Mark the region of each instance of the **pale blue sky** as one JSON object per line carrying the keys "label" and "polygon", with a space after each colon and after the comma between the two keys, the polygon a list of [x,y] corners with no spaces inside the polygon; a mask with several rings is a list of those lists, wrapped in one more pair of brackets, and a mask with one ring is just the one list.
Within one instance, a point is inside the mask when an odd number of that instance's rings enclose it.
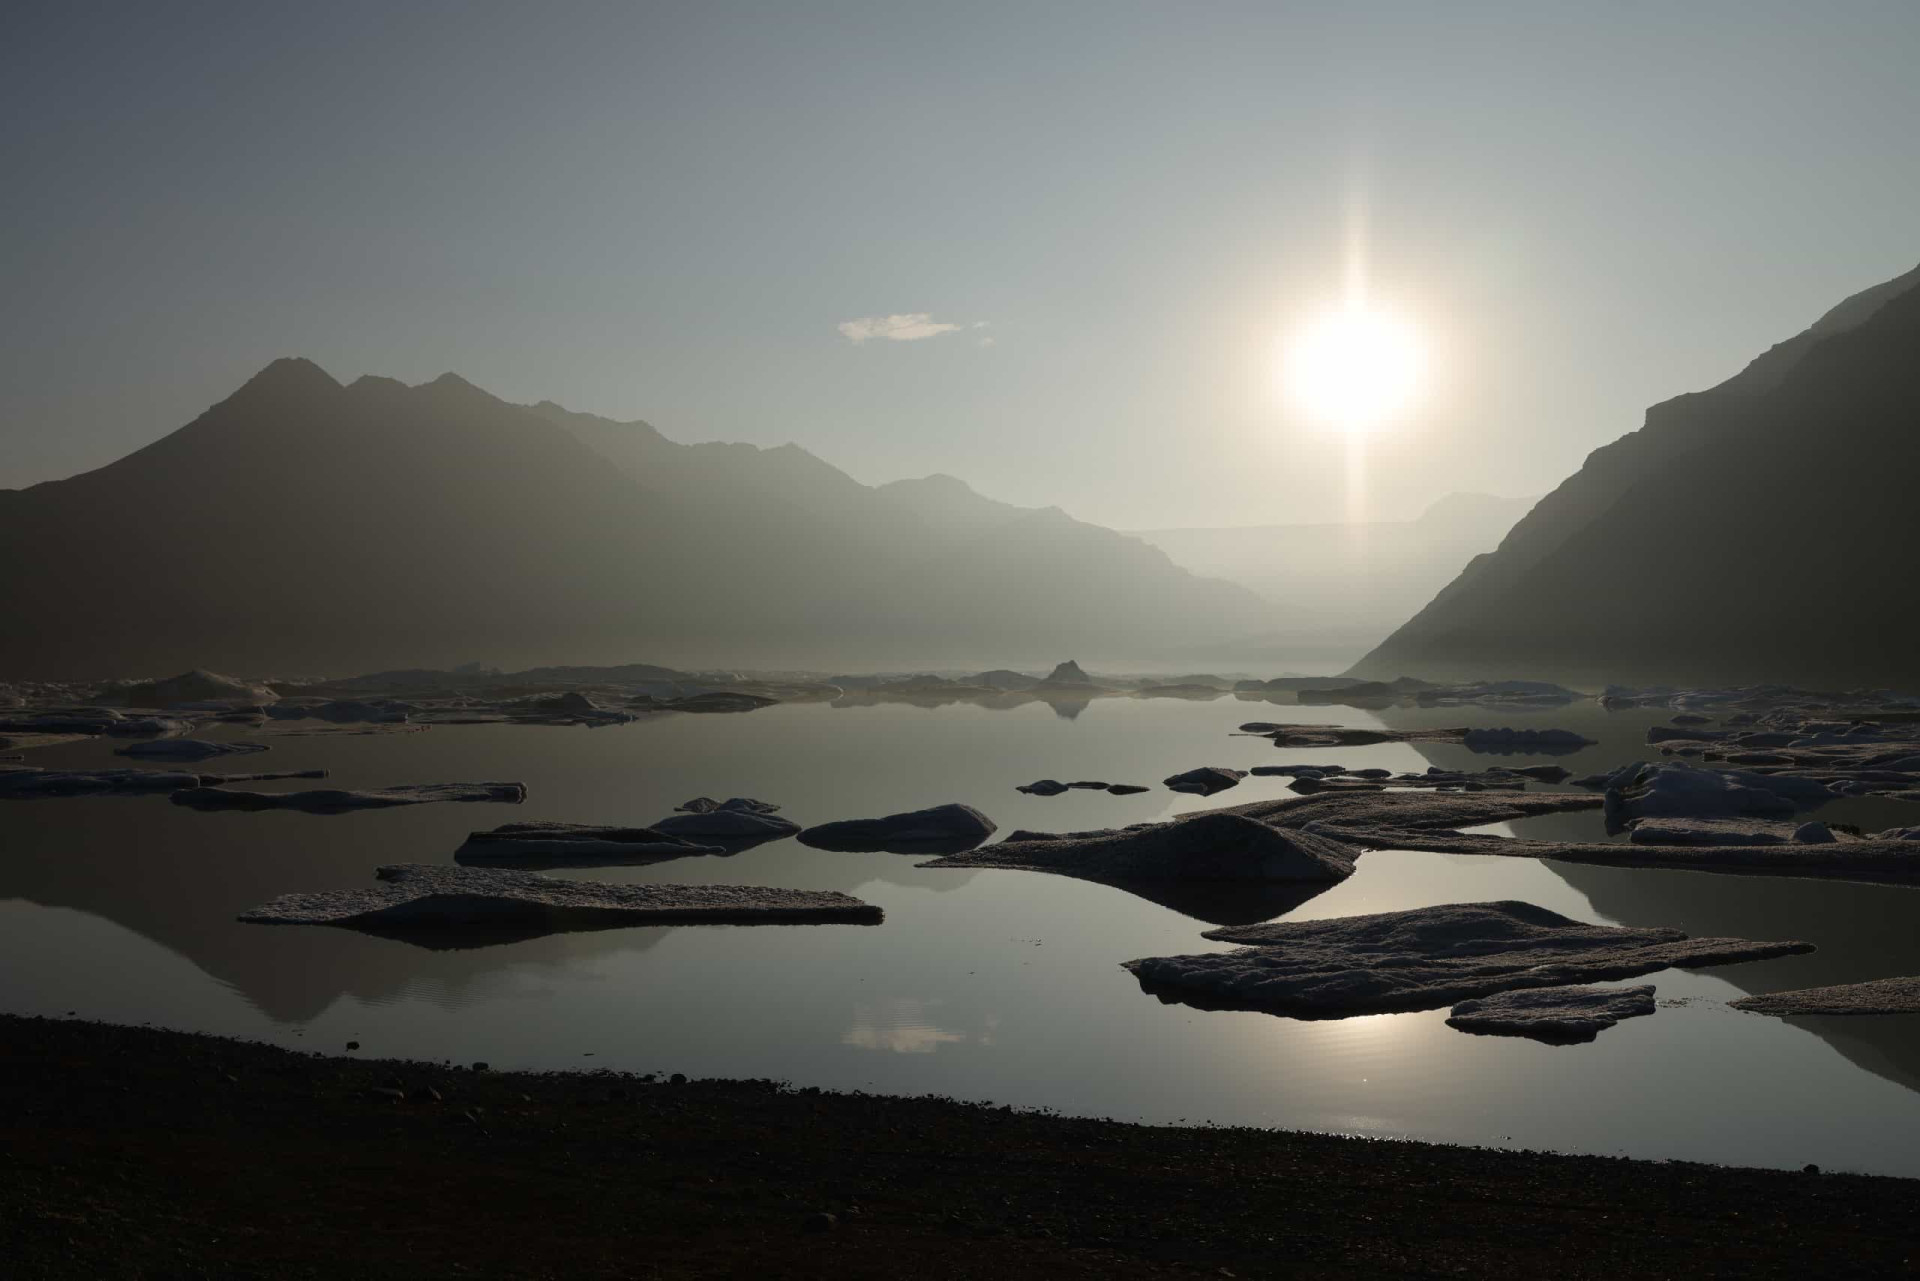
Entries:
{"label": "pale blue sky", "polygon": [[[1542,493],[1659,399],[1714,382],[1842,297],[1919,262],[1920,6],[1909,4],[1253,4],[1066,2],[932,4],[16,3],[0,15],[0,283],[0,485],[21,485],[99,465],[185,422],[276,355],[307,354],[344,379],[371,371],[418,382],[451,368],[501,395],[651,421],[675,438],[797,442],[868,481],[948,470],[993,495],[1123,527],[1339,519],[1344,507],[1342,445],[1269,394],[1274,335],[1337,294],[1346,208],[1365,200],[1376,290],[1414,314],[1433,338],[1436,382],[1412,419],[1374,442],[1368,469],[1372,515],[1404,516],[1452,489]],[[918,312],[960,328],[916,341],[848,340],[842,322]]]}

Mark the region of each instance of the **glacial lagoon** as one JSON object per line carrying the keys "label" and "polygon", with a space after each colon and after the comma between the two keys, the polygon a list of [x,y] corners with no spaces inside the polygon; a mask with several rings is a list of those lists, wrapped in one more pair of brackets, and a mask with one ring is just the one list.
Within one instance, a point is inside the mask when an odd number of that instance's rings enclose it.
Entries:
{"label": "glacial lagoon", "polygon": [[[1663,710],[1301,707],[1227,695],[1213,700],[1114,698],[1014,706],[786,703],[743,715],[660,715],[617,726],[441,725],[421,733],[266,734],[274,770],[328,769],[331,787],[506,778],[527,784],[524,805],[447,804],[341,814],[196,812],[151,795],[0,803],[0,1009],[230,1034],[312,1050],[537,1069],[594,1069],[776,1079],[835,1089],[943,1096],[1129,1120],[1297,1128],[1370,1136],[1758,1165],[1920,1175],[1920,1016],[1779,1019],[1733,1011],[1725,1003],[1749,994],[1920,973],[1920,893],[1900,887],[1395,851],[1365,853],[1354,876],[1286,913],[1296,921],[1460,902],[1518,898],[1580,920],[1816,944],[1810,954],[1627,980],[1656,985],[1659,1009],[1572,1047],[1464,1034],[1445,1025],[1446,1010],[1311,1021],[1161,1003],[1119,965],[1134,957],[1224,949],[1200,931],[1247,916],[1254,889],[1179,901],[1185,912],[1107,885],[1018,870],[920,870],[921,856],[827,852],[782,839],[739,854],[552,873],[611,881],[746,884],[846,892],[884,909],[883,925],[641,927],[574,932],[479,947],[430,946],[333,928],[245,926],[237,915],[286,891],[363,888],[381,863],[447,863],[470,831],[528,819],[646,825],[695,795],[762,797],[803,825],[966,801],[1010,831],[1105,828],[1289,793],[1285,777],[1252,777],[1214,798],[1169,793],[1159,780],[1192,767],[1314,762],[1400,771],[1556,762],[1584,774],[1649,757],[1644,734],[1671,714]],[[1371,726],[1534,725],[1576,729],[1599,744],[1559,757],[1484,757],[1447,743],[1288,750],[1234,731],[1250,720]],[[1898,801],[1836,800],[1818,816],[1873,829],[1920,818]],[[35,750],[29,763],[52,768],[117,767],[111,739]],[[1596,812],[1522,820],[1500,830],[1543,838],[1600,838]],[[1149,784],[1146,793],[1024,796],[1016,786],[1044,777]]]}

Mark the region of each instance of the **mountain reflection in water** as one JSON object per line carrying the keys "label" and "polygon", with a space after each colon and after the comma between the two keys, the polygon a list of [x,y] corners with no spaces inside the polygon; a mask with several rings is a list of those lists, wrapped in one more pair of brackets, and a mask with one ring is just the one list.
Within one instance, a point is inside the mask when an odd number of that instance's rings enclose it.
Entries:
{"label": "mountain reflection in water", "polygon": [[[311,1046],[358,1038],[369,1053],[484,1058],[501,1066],[592,1066],[779,1077],[828,1086],[926,1092],[1147,1119],[1196,1118],[1694,1158],[1920,1172],[1920,1035],[1904,1017],[1783,1021],[1724,1010],[1729,995],[1920,972],[1920,934],[1903,924],[1913,891],[1885,887],[1392,852],[1365,855],[1351,880],[1309,897],[1290,887],[1111,886],[1029,871],[919,871],[916,856],[822,852],[782,839],[739,854],[557,872],[590,879],[765,884],[851,893],[886,909],[882,927],[647,927],[552,935],[443,951],[333,928],[241,926],[237,913],[288,891],[362,887],[381,862],[450,862],[469,831],[526,819],[645,825],[694,795],[764,797],[802,825],[965,801],[1010,830],[1087,830],[1290,793],[1283,778],[1250,778],[1216,798],[1075,791],[1044,799],[1014,789],[1038,777],[1156,780],[1198,766],[1316,761],[1397,771],[1533,763],[1429,744],[1300,751],[1232,733],[1246,719],[1414,728],[1474,724],[1572,728],[1601,743],[1561,762],[1580,773],[1644,757],[1648,710],[1291,707],[1286,700],[1093,697],[1070,719],[1056,702],[778,706],[738,717],[668,716],[605,729],[497,725],[445,726],[417,735],[271,737],[273,768],[329,768],[332,787],[493,778],[526,782],[525,805],[441,805],[342,815],[190,812],[157,797],[68,799],[0,804],[0,978],[6,1009],[143,1019]],[[1692,998],[1573,1049],[1468,1037],[1444,1027],[1444,1011],[1335,1024],[1168,1008],[1142,995],[1120,960],[1221,947],[1198,937],[1208,925],[1514,897],[1584,918],[1819,944],[1812,956],[1651,976],[1663,999]],[[59,768],[108,763],[109,744],[83,743],[36,751],[32,763]],[[1597,814],[1524,821],[1527,835],[1596,835]],[[1806,1116],[1779,1116],[1787,1090],[1802,1100]],[[1848,822],[1850,801],[1821,815]]]}

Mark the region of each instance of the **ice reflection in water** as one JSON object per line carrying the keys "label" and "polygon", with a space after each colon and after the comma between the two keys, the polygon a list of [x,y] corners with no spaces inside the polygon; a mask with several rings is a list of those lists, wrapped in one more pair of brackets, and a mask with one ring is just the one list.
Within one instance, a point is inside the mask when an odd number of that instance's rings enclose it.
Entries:
{"label": "ice reflection in water", "polygon": [[[1212,800],[1167,794],[1022,796],[1014,786],[1046,776],[1150,783],[1193,766],[1319,761],[1402,770],[1484,767],[1490,760],[1447,746],[1288,750],[1230,732],[1247,719],[1443,727],[1462,723],[1564,725],[1604,741],[1563,762],[1578,773],[1649,756],[1643,733],[1660,713],[1304,708],[1232,700],[1095,700],[1069,720],[1050,707],[781,706],[744,716],[678,717],[604,730],[475,726],[388,737],[274,738],[275,768],[329,767],[338,786],[517,778],[531,788],[524,807],[450,805],[347,815],[191,813],[150,797],[0,804],[0,1004],[13,1010],[158,1022],[335,1051],[350,1038],[375,1054],[785,1078],[808,1084],[956,1096],[1163,1122],[1183,1118],[1698,1159],[1920,1173],[1920,1033],[1913,1018],[1778,1020],[1731,1012],[1718,1002],[1741,993],[1920,972],[1920,895],[1893,888],[1396,852],[1365,855],[1354,878],[1290,910],[1299,919],[1494,898],[1520,898],[1577,918],[1818,943],[1815,955],[1634,980],[1695,1002],[1626,1023],[1577,1048],[1458,1034],[1438,1011],[1325,1022],[1193,1010],[1148,998],[1117,963],[1135,956],[1215,949],[1198,932],[1229,915],[1262,916],[1258,895],[1146,898],[1109,886],[1021,871],[920,872],[910,856],[817,852],[785,840],[737,855],[566,874],[609,879],[756,883],[848,891],[884,907],[885,926],[640,928],[557,935],[468,951],[434,951],[342,930],[239,926],[235,913],[288,890],[364,886],[378,862],[448,861],[469,830],[523,818],[645,824],[695,794],[764,796],[803,824],[965,800],[1010,829],[1068,830],[1154,820],[1171,813],[1285,793],[1285,779],[1252,779]],[[1516,823],[1521,835],[1592,837],[1591,814]],[[112,763],[108,744],[83,744],[35,753],[46,766]],[[1889,802],[1870,813],[1847,802],[1821,816],[1876,827],[1902,820]]]}

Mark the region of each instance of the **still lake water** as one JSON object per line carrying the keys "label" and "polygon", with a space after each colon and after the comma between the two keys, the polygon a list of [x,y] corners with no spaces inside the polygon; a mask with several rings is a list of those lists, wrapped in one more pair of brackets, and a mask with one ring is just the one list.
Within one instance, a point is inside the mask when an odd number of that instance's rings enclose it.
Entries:
{"label": "still lake water", "polygon": [[[1010,830],[1108,827],[1287,793],[1285,778],[1251,778],[1215,799],[1171,795],[1158,780],[1187,767],[1312,761],[1403,770],[1537,762],[1426,744],[1301,751],[1231,734],[1247,719],[1409,727],[1474,723],[1573,727],[1603,742],[1561,761],[1580,774],[1642,758],[1655,711],[1301,708],[1226,696],[1213,702],[1104,698],[1082,708],[787,704],[744,715],[672,715],[605,729],[480,725],[392,735],[266,736],[274,751],[230,768],[329,768],[329,787],[511,778],[528,784],[525,805],[439,805],[338,815],[197,813],[152,796],[0,803],[0,1009],[201,1030],[332,1052],[357,1039],[363,1055],[486,1061],[497,1068],[598,1068],[783,1079],[804,1085],[961,1098],[1150,1122],[1206,1121],[1529,1148],[1920,1175],[1920,1016],[1783,1020],[1731,1011],[1724,1002],[1750,993],[1920,973],[1920,892],[1902,888],[1390,851],[1363,855],[1356,876],[1288,913],[1301,920],[1453,902],[1519,898],[1585,920],[1817,943],[1811,955],[1651,977],[1663,1007],[1576,1047],[1467,1035],[1446,1027],[1444,1010],[1317,1022],[1161,1004],[1118,965],[1131,957],[1216,949],[1199,931],[1248,913],[1243,901],[1175,910],[1115,888],[1027,871],[917,871],[912,856],[818,852],[786,839],[736,856],[553,874],[613,880],[747,883],[845,891],[885,908],[883,926],[615,928],[463,950],[433,950],[341,929],[239,925],[236,913],[286,891],[366,886],[381,862],[448,862],[468,831],[524,819],[645,824],[695,795],[763,797],[803,825],[964,800]],[[1015,786],[1044,777],[1152,784],[1147,794],[1026,797]],[[1910,805],[1844,801],[1821,815],[1874,828],[1914,819]],[[32,753],[42,767],[126,764],[98,741]],[[1536,836],[1596,835],[1597,813],[1528,820],[1509,829]]]}

